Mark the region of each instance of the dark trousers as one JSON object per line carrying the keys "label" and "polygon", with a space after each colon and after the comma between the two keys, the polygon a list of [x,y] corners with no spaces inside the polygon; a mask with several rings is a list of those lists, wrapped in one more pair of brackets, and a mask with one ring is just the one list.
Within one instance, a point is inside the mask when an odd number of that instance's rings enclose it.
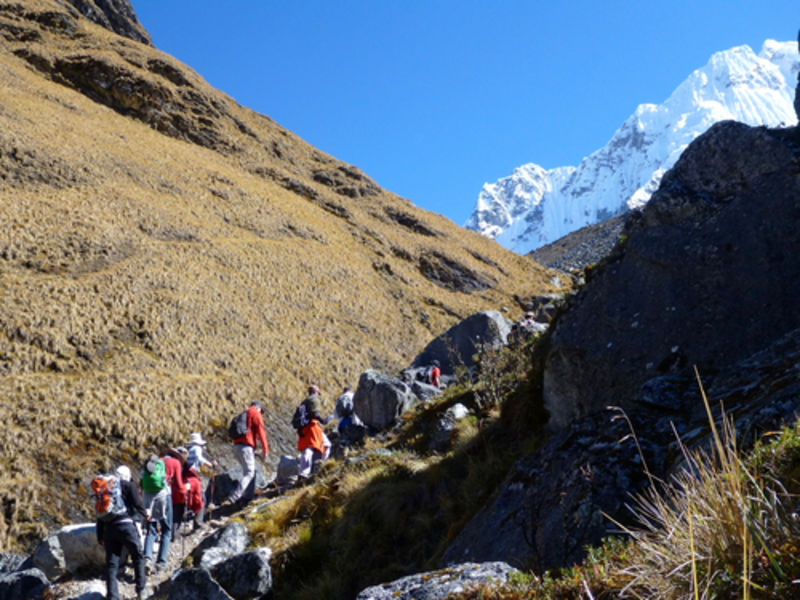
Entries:
{"label": "dark trousers", "polygon": [[106,568],[107,600],[119,600],[119,594],[117,578],[122,550],[126,548],[133,561],[137,593],[143,593],[146,584],[144,559],[138,533],[131,518],[124,518],[104,524],[103,536],[106,555]]}

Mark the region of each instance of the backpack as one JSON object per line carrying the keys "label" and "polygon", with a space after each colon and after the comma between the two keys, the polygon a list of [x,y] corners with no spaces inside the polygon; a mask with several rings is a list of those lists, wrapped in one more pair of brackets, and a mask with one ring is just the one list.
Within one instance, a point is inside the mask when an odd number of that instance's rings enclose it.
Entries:
{"label": "backpack", "polygon": [[167,486],[165,465],[164,461],[155,456],[151,456],[148,460],[142,473],[141,482],[143,492],[151,494],[156,494]]}
{"label": "backpack", "polygon": [[230,423],[228,428],[228,432],[231,439],[234,440],[243,436],[249,432],[249,428],[247,422],[247,409],[233,418]]}
{"label": "backpack", "polygon": [[299,432],[307,425],[310,421],[309,415],[307,414],[305,401],[298,406],[293,416],[291,423],[293,428]]}
{"label": "backpack", "polygon": [[128,512],[122,496],[121,483],[119,479],[111,475],[98,475],[92,480],[91,485],[95,500],[95,510],[97,518],[104,521],[110,521],[120,516],[127,516]]}
{"label": "backpack", "polygon": [[352,415],[354,410],[353,401],[353,397],[349,394],[342,394],[339,398],[337,405],[337,412],[341,418],[343,418]]}

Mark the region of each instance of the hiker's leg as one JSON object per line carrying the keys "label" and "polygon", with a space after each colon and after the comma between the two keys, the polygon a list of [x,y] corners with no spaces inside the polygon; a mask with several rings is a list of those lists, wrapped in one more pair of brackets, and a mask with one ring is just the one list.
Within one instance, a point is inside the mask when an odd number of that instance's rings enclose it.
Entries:
{"label": "hiker's leg", "polygon": [[305,478],[309,477],[311,473],[312,464],[313,456],[313,449],[307,448],[301,452],[299,456],[298,473],[300,477]]}
{"label": "hiker's leg", "polygon": [[160,521],[161,533],[159,550],[157,564],[160,568],[166,564],[172,533],[172,505],[168,498],[166,503],[165,512],[165,518]]}
{"label": "hiker's leg", "polygon": [[175,541],[177,535],[184,518],[185,504],[172,504],[172,516],[173,516],[171,541]]}
{"label": "hiker's leg", "polygon": [[205,505],[203,505],[198,510],[194,517],[193,529],[195,530],[199,528],[203,525],[205,510]]}
{"label": "hiker's leg", "polygon": [[119,595],[117,577],[119,566],[122,545],[119,540],[116,525],[111,523],[106,524],[105,533],[104,546],[106,554],[106,570],[107,600],[119,600]]}
{"label": "hiker's leg", "polygon": [[144,558],[142,551],[138,532],[133,522],[126,522],[120,527],[121,541],[131,558],[133,563],[137,593],[141,593],[144,589],[146,584]]}
{"label": "hiker's leg", "polygon": [[242,468],[242,476],[238,483],[236,488],[230,498],[230,502],[235,502],[241,499],[246,502],[252,499],[253,491],[249,489],[251,482],[254,482],[255,476],[255,457],[253,447],[246,444],[237,444],[234,446],[237,458]]}

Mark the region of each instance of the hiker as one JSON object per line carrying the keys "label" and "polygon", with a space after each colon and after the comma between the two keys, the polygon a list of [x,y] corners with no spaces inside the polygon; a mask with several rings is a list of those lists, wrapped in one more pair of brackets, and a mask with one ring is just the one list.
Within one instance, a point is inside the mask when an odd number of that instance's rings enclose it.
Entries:
{"label": "hiker", "polygon": [[351,386],[347,385],[342,393],[337,400],[335,409],[334,416],[339,419],[337,429],[340,439],[344,445],[349,445],[358,443],[362,441],[365,433],[365,426],[354,410],[354,406],[353,401],[354,393]]}
{"label": "hiker", "polygon": [[[146,462],[141,477],[141,484],[144,494],[144,502],[149,516],[144,546],[145,568],[148,575],[159,571],[166,566],[168,551],[172,536],[172,529],[173,513],[170,484],[167,478],[165,461],[156,455],[151,455]],[[159,542],[159,548],[155,566],[151,563],[156,538]]]}
{"label": "hiker", "polygon": [[[176,476],[172,481],[171,489],[173,516],[172,541],[174,542],[185,516],[187,499],[190,489],[190,485],[185,476],[187,463],[188,451],[185,447],[179,447],[168,450],[167,456],[175,461],[171,463],[176,470]],[[165,464],[168,462],[165,456]]]}
{"label": "hiker", "polygon": [[189,441],[187,443],[188,452],[187,461],[189,465],[196,469],[200,469],[204,466],[214,469],[218,466],[216,461],[207,459],[204,455],[204,447],[208,444],[202,437],[201,432],[195,432],[190,435]]}
{"label": "hiker", "polygon": [[[125,548],[133,560],[135,574],[135,587],[138,600],[144,598],[146,579],[144,558],[140,539],[128,510],[146,513],[140,497],[135,496],[138,492],[133,484],[124,487],[122,482],[117,476],[97,476],[92,481],[91,485],[96,501],[95,507],[97,516],[96,529],[98,544],[104,547],[106,558],[106,583],[108,600],[120,600],[117,577],[123,548]],[[126,502],[126,496],[130,506]]]}
{"label": "hiker", "polygon": [[188,484],[186,499],[186,507],[192,516],[193,525],[191,530],[194,532],[201,528],[203,523],[205,508],[202,489],[202,483],[196,469],[187,461],[186,465],[183,472],[184,481]]}
{"label": "hiker", "polygon": [[428,374],[428,383],[432,385],[437,388],[440,388],[440,377],[441,375],[440,364],[438,360],[433,360],[432,365],[429,369]]}
{"label": "hiker", "polygon": [[317,470],[319,463],[329,455],[330,447],[330,441],[326,442],[327,438],[322,429],[322,425],[320,419],[313,415],[309,421],[299,432],[298,444],[297,448],[300,453],[299,470],[299,476],[302,478],[308,478],[311,474]]}
{"label": "hiker", "polygon": [[[132,475],[129,467],[125,465],[119,465],[115,471],[115,475],[120,481],[122,497],[128,510],[128,514],[132,519],[137,531],[137,538],[141,546],[143,541],[142,528],[142,522],[146,523],[149,515],[145,508],[142,496],[137,485],[132,482]],[[129,557],[127,549],[123,547],[121,555],[119,568],[120,576],[125,570]]]}
{"label": "hiker", "polygon": [[226,501],[226,503],[232,504],[238,509],[243,507],[254,497],[255,489],[255,450],[260,440],[262,458],[265,462],[269,451],[266,433],[263,421],[263,408],[260,402],[254,400],[246,412],[246,433],[233,440],[235,452],[242,468],[242,477],[239,481],[236,488]]}
{"label": "hiker", "polygon": [[292,419],[292,424],[298,434],[298,451],[300,452],[299,469],[300,478],[308,478],[318,463],[329,455],[331,444],[327,437],[322,429],[322,425],[327,423],[330,419],[321,417],[321,403],[319,387],[312,383],[307,390],[308,395],[297,408]]}

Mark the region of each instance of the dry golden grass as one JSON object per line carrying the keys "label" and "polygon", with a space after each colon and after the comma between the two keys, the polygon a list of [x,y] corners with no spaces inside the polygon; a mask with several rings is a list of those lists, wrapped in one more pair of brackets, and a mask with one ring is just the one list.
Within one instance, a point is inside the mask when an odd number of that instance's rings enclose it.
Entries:
{"label": "dry golden grass", "polygon": [[[286,420],[308,381],[317,381],[329,397],[370,366],[390,370],[405,367],[430,339],[470,313],[505,306],[518,312],[513,296],[551,292],[551,272],[378,187],[355,169],[321,153],[268,119],[239,106],[171,57],[76,18],[59,27],[66,10],[50,0],[31,0],[21,4],[0,4],[0,403],[0,551],[20,548],[55,523],[77,519],[88,505],[80,487],[94,471],[124,460],[133,465],[158,445],[182,440],[188,432],[223,424],[234,411],[256,397],[267,400],[274,452],[291,451]],[[439,286],[421,273],[422,258],[446,259],[493,285],[468,293]],[[65,80],[63,65],[86,59],[112,81],[114,109],[93,100],[99,92]],[[337,193],[347,183],[362,191]],[[193,143],[191,136],[202,130],[208,136]],[[92,79],[89,67],[78,72]],[[327,176],[340,179],[326,186]]]}

